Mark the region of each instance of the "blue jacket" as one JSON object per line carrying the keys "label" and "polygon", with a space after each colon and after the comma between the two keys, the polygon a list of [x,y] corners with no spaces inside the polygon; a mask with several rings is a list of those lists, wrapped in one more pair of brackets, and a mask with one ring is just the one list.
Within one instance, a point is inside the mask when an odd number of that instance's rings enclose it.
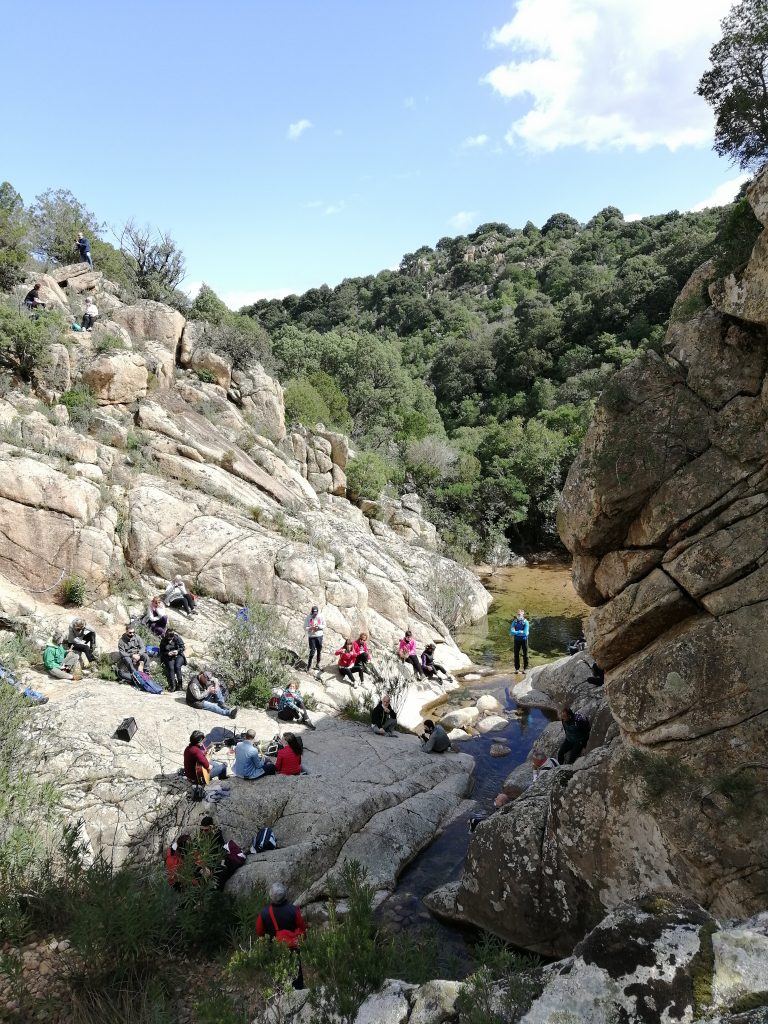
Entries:
{"label": "blue jacket", "polygon": [[247,779],[257,779],[264,775],[263,760],[254,744],[250,740],[239,742],[235,749],[235,759],[234,772],[236,776]]}
{"label": "blue jacket", "polygon": [[90,252],[90,246],[89,241],[85,238],[80,238],[77,243],[81,256],[85,256],[86,254]]}
{"label": "blue jacket", "polygon": [[516,619],[511,623],[510,630],[510,634],[516,638],[527,639],[529,635],[529,630],[530,628],[528,619]]}

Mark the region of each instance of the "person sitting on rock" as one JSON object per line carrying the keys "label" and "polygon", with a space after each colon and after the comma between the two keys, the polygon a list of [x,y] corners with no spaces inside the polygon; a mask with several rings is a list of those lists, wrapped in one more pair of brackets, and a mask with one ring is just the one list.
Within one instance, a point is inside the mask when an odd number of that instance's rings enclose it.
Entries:
{"label": "person sitting on rock", "polygon": [[298,949],[301,938],[306,934],[307,928],[298,906],[288,903],[286,887],[281,881],[271,884],[269,891],[269,905],[261,910],[256,920],[255,928],[257,937],[267,937],[286,943],[294,952],[297,962],[297,974],[292,984],[297,991],[305,988],[302,967]]}
{"label": "person sitting on rock", "polygon": [[468,824],[470,833],[474,833],[481,822],[489,820],[494,814],[509,803],[509,796],[505,793],[501,792],[494,798],[493,809],[490,813],[482,813],[470,816]]}
{"label": "person sitting on rock", "polygon": [[218,778],[222,780],[227,779],[227,766],[221,762],[209,762],[204,743],[205,735],[201,730],[196,730],[189,736],[189,743],[183,753],[184,773],[187,779],[195,785],[206,785],[211,779]]}
{"label": "person sitting on rock", "polygon": [[143,623],[157,636],[161,638],[164,636],[168,625],[168,618],[160,596],[152,597],[146,613],[143,619]]}
{"label": "person sitting on rock", "polygon": [[85,656],[88,665],[95,659],[96,635],[94,628],[81,617],[75,617],[70,624],[67,636],[67,645],[73,650]]}
{"label": "person sitting on rock", "polygon": [[205,710],[235,719],[238,712],[238,707],[230,708],[226,706],[226,700],[220,683],[208,671],[202,671],[189,679],[186,690],[186,704],[198,710]]}
{"label": "person sitting on rock", "polygon": [[0,663],[0,684],[3,684],[15,690],[23,699],[32,704],[36,705],[40,705],[48,703],[49,698],[41,693],[24,684],[18,680],[14,672]]}
{"label": "person sitting on rock", "polygon": [[293,776],[303,774],[307,774],[302,765],[303,745],[302,738],[291,732],[286,732],[283,737],[284,744],[279,748],[275,762],[275,770],[276,774]]}
{"label": "person sitting on rock", "polygon": [[313,730],[316,728],[310,720],[299,691],[298,684],[291,688],[285,688],[279,698],[277,714],[278,720],[290,722],[299,722]]}
{"label": "person sitting on rock", "polygon": [[416,644],[414,639],[410,630],[406,630],[403,638],[399,641],[398,650],[398,656],[401,661],[410,663],[418,680],[422,680],[422,672],[421,663],[416,653]]}
{"label": "person sitting on rock", "polygon": [[134,671],[147,672],[147,656],[144,642],[137,633],[135,623],[127,623],[126,629],[118,643],[118,651],[120,655],[123,669],[121,675],[125,678],[132,679]]}
{"label": "person sitting on rock", "polygon": [[226,882],[236,871],[246,863],[246,855],[234,840],[225,841],[220,827],[216,827],[213,817],[209,815],[202,817],[198,847],[198,863],[201,867],[200,874],[205,877],[213,875],[217,889],[223,889]]}
{"label": "person sitting on rock", "polygon": [[170,692],[177,692],[184,689],[182,667],[186,664],[185,647],[183,638],[170,627],[161,640],[159,647],[159,654],[168,682]]}
{"label": "person sitting on rock", "polygon": [[64,646],[64,634],[56,633],[52,639],[52,643],[45,647],[42,658],[44,666],[52,677],[59,679],[76,680],[81,678],[81,667],[80,656],[76,651],[70,650]]}
{"label": "person sitting on rock", "polygon": [[530,628],[529,622],[526,618],[524,609],[519,609],[516,617],[512,622],[510,626],[510,634],[513,638],[514,648],[514,664],[516,673],[520,672],[520,657],[521,651],[523,656],[523,670],[527,671],[529,666],[528,653],[528,644]]}
{"label": "person sitting on rock", "polygon": [[441,753],[447,751],[451,746],[450,740],[445,730],[441,724],[435,724],[432,720],[428,719],[424,721],[424,733],[420,736],[425,745],[424,752],[430,752]]}
{"label": "person sitting on rock", "polygon": [[99,316],[99,311],[97,306],[93,299],[89,297],[86,302],[81,322],[81,326],[84,331],[91,331],[95,323]]}
{"label": "person sitting on rock", "polygon": [[563,706],[559,713],[559,718],[562,723],[565,739],[558,751],[557,758],[560,765],[573,764],[582,753],[590,736],[590,724],[587,718],[580,713],[574,711],[568,706]]}
{"label": "person sitting on rock", "polygon": [[561,766],[556,758],[547,756],[538,752],[534,752],[532,759],[533,770],[532,775],[532,781],[535,782],[543,772],[553,770]]}
{"label": "person sitting on rock", "polygon": [[356,657],[355,667],[360,667],[364,673],[371,673],[375,676],[378,675],[372,667],[367,632],[361,632],[358,637],[353,646]]}
{"label": "person sitting on rock", "polygon": [[354,672],[358,673],[360,683],[363,683],[363,670],[362,665],[357,664],[358,655],[356,654],[353,643],[349,638],[344,643],[343,647],[333,652],[338,658],[338,668],[339,674],[342,680],[350,682],[353,687],[357,687],[357,683],[354,677]]}
{"label": "person sitting on rock", "polygon": [[318,606],[312,606],[309,615],[305,618],[304,625],[304,629],[308,637],[309,651],[309,655],[307,665],[307,671],[311,671],[313,657],[316,657],[316,667],[318,671],[320,667],[320,659],[322,651],[325,620],[319,612]]}
{"label": "person sitting on rock", "polygon": [[428,679],[440,674],[448,678],[448,674],[445,668],[434,661],[434,655],[436,648],[434,643],[429,643],[424,649],[421,658],[421,666],[422,672]]}
{"label": "person sitting on rock", "polygon": [[189,616],[197,613],[195,602],[194,595],[189,592],[181,576],[177,574],[166,588],[163,597],[163,601],[166,606],[172,608],[182,610]]}
{"label": "person sitting on rock", "polygon": [[90,244],[87,238],[81,233],[79,233],[76,245],[80,256],[81,262],[87,262],[91,270],[93,270],[93,262],[90,248]]}
{"label": "person sitting on rock", "polygon": [[387,694],[383,694],[378,703],[371,711],[371,728],[374,733],[381,736],[396,736],[397,719],[395,712],[391,706],[391,697]]}
{"label": "person sitting on rock", "polygon": [[24,306],[33,311],[46,308],[46,304],[40,296],[40,292],[41,286],[40,282],[36,282],[26,295],[24,299]]}
{"label": "person sitting on rock", "polygon": [[235,754],[234,775],[244,779],[258,779],[268,775],[274,775],[276,770],[274,765],[269,759],[263,758],[255,742],[256,732],[250,729],[245,732],[244,737],[235,747]]}

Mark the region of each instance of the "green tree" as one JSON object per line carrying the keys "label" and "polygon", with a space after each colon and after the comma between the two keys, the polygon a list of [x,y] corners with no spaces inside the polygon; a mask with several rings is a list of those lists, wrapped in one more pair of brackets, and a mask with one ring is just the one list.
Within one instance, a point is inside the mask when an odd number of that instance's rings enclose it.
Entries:
{"label": "green tree", "polygon": [[219,324],[231,320],[232,314],[227,306],[207,284],[203,283],[191,306],[189,313],[189,319],[198,320],[204,320],[214,324]]}
{"label": "green tree", "polygon": [[0,364],[9,368],[24,381],[32,381],[36,372],[48,365],[50,345],[61,338],[64,327],[64,320],[58,312],[45,310],[40,312],[32,318],[6,305],[0,305]]}
{"label": "green tree", "polygon": [[140,227],[134,220],[129,220],[123,227],[120,238],[120,247],[133,271],[138,294],[143,298],[167,302],[173,299],[175,291],[185,275],[186,266],[184,255],[168,232],[162,232],[149,226]]}
{"label": "green tree", "polygon": [[28,227],[23,201],[19,193],[6,181],[0,184],[0,291],[9,291],[24,278],[23,270],[27,257],[25,243]]}
{"label": "green tree", "polygon": [[722,37],[710,51],[710,69],[702,75],[696,92],[713,107],[715,114],[715,151],[734,160],[743,168],[755,168],[768,157],[768,8],[763,0],[741,0],[721,22]]}
{"label": "green tree", "polygon": [[32,252],[40,258],[62,264],[76,262],[79,258],[76,245],[78,233],[82,233],[91,241],[101,235],[104,226],[69,190],[49,190],[37,196],[30,210],[32,233]]}

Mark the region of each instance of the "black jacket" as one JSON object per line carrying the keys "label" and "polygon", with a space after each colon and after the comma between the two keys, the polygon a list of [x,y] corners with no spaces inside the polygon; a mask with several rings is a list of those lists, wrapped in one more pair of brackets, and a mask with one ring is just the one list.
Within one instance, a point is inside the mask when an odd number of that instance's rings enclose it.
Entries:
{"label": "black jacket", "polygon": [[[177,634],[165,634],[161,640],[159,646],[159,653],[162,661],[170,660],[178,655],[184,655],[185,649],[185,645],[183,639]],[[177,655],[170,654],[168,650],[175,650]]]}
{"label": "black jacket", "polygon": [[380,700],[379,703],[375,706],[371,712],[371,723],[378,728],[383,728],[385,720],[390,719],[397,719],[393,709],[386,710]]}

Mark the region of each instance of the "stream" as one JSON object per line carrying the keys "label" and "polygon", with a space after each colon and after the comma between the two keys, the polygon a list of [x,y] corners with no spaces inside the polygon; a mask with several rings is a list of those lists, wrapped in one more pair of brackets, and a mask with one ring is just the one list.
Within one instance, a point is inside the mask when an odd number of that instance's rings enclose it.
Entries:
{"label": "stream", "polygon": [[[508,726],[493,734],[475,737],[460,744],[461,752],[475,756],[476,769],[469,801],[459,809],[458,814],[404,870],[392,895],[383,903],[376,916],[394,932],[407,930],[410,936],[436,945],[438,964],[447,977],[463,977],[474,968],[473,946],[479,934],[476,930],[446,924],[433,917],[423,904],[423,897],[436,888],[460,878],[469,843],[468,818],[474,813],[490,810],[494,798],[513,769],[525,761],[536,740],[551,719],[537,709],[512,718]],[[578,636],[588,610],[573,589],[568,565],[557,565],[499,569],[489,578],[480,577],[495,599],[488,616],[456,637],[458,644],[477,664],[492,667],[495,673],[448,695],[452,707],[469,706],[483,693],[494,694],[507,712],[518,707],[505,691],[522,677],[509,675],[512,665],[512,644],[508,631],[510,622],[518,608],[523,606],[531,623],[530,660],[533,666],[564,656],[568,641]],[[490,757],[491,744],[501,739],[512,751],[502,758]]]}

